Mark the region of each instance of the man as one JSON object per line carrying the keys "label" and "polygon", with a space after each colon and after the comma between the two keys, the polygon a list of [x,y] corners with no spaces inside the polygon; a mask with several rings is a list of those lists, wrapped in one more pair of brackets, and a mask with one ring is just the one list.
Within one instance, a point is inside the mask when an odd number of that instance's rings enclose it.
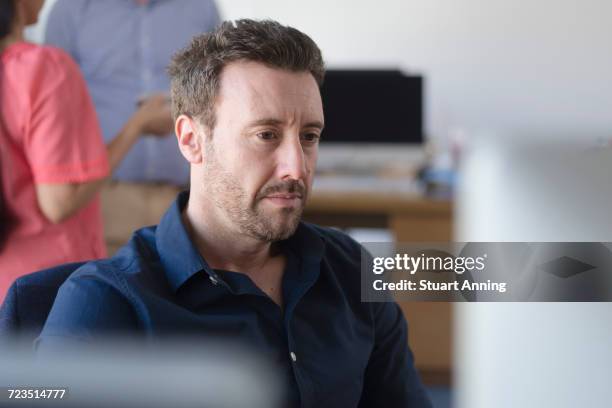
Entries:
{"label": "man", "polygon": [[[104,137],[107,142],[116,134],[142,101],[158,93],[169,93],[169,83],[165,70],[173,53],[186,45],[194,35],[211,30],[219,23],[219,14],[214,2],[209,0],[58,0],[51,10],[46,29],[46,43],[62,48],[77,61],[85,77],[97,111]],[[112,254],[127,241],[134,230],[143,226],[157,224],[162,214],[189,179],[189,170],[172,137],[147,137],[140,139],[113,175],[113,181],[102,192],[102,207],[108,251]],[[166,118],[156,123],[155,136],[168,136],[174,128],[169,105]]]}
{"label": "man", "polygon": [[129,244],[112,259],[85,264],[61,288],[37,345],[41,352],[60,346],[68,339],[91,342],[103,333],[138,332],[152,338],[171,333],[226,335],[249,344],[276,363],[285,377],[291,406],[316,407],[426,407],[430,405],[415,370],[407,341],[407,326],[396,303],[360,303],[360,246],[341,232],[300,222],[302,211],[311,188],[324,119],[319,88],[324,76],[323,60],[316,44],[306,34],[271,21],[242,20],[223,24],[213,33],[196,37],[189,46],[175,56],[171,65],[173,111],[179,148],[191,166],[191,191],[180,195],[158,226],[137,230]]}

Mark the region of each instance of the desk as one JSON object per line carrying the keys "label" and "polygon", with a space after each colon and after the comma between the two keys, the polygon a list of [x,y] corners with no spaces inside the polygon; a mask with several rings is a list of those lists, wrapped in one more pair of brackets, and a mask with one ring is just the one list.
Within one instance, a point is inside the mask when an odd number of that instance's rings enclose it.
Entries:
{"label": "desk", "polygon": [[[333,192],[313,190],[304,213],[304,219],[317,224],[344,228],[351,227],[366,227],[389,228],[398,242],[436,242],[452,240],[452,203],[448,201],[429,200],[415,193],[401,193]],[[409,323],[409,341],[415,357],[415,362],[424,382],[430,385],[449,385],[451,380],[452,304],[439,302],[399,302]]]}

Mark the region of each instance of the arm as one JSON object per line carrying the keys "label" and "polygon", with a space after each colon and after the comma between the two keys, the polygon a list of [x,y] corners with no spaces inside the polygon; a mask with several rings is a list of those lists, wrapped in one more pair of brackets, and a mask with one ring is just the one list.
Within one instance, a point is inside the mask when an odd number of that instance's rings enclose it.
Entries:
{"label": "arm", "polygon": [[408,346],[408,340],[407,325],[401,310],[395,302],[385,302],[383,303],[372,303],[375,332],[375,344],[366,369],[363,392],[359,406],[361,408],[382,406],[387,407],[400,407],[431,408],[432,406],[415,368],[412,354]]}
{"label": "arm", "polygon": [[[111,174],[115,170],[137,140],[141,134],[167,134],[170,130],[157,128],[165,126],[166,119],[169,114],[166,95],[156,95],[148,98],[128,121],[116,137],[106,145],[106,150]],[[107,178],[100,178],[92,181],[73,183],[37,183],[35,187],[39,207],[44,216],[52,223],[59,223],[69,218],[88,203],[100,189]]]}

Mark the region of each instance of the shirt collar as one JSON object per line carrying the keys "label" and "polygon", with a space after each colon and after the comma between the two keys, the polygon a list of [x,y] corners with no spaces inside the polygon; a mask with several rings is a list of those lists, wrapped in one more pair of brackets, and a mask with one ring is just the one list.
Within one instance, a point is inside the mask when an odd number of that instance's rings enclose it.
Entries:
{"label": "shirt collar", "polygon": [[[221,280],[217,274],[207,263],[191,240],[183,223],[181,215],[188,202],[189,192],[185,191],[180,193],[175,201],[162,218],[156,229],[155,236],[156,244],[160,259],[171,287],[175,292],[190,278],[197,273],[203,271],[216,280]],[[318,265],[323,257],[325,246],[323,238],[312,225],[300,222],[294,234],[284,242],[306,263]]]}
{"label": "shirt collar", "polygon": [[212,276],[216,275],[199,253],[190,238],[182,221],[181,214],[187,204],[189,196],[189,192],[185,191],[180,193],[174,202],[164,215],[156,229],[155,236],[156,244],[160,259],[171,287],[175,292],[182,285],[192,276],[200,271],[204,271]]}

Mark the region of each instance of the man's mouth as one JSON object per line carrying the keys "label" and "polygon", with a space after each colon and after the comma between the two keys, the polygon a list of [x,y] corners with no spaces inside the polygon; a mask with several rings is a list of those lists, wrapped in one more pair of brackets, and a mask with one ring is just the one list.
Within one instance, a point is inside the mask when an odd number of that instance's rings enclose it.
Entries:
{"label": "man's mouth", "polygon": [[299,205],[302,201],[302,195],[297,193],[275,193],[269,195],[265,197],[268,201],[279,206],[284,207],[295,207]]}

